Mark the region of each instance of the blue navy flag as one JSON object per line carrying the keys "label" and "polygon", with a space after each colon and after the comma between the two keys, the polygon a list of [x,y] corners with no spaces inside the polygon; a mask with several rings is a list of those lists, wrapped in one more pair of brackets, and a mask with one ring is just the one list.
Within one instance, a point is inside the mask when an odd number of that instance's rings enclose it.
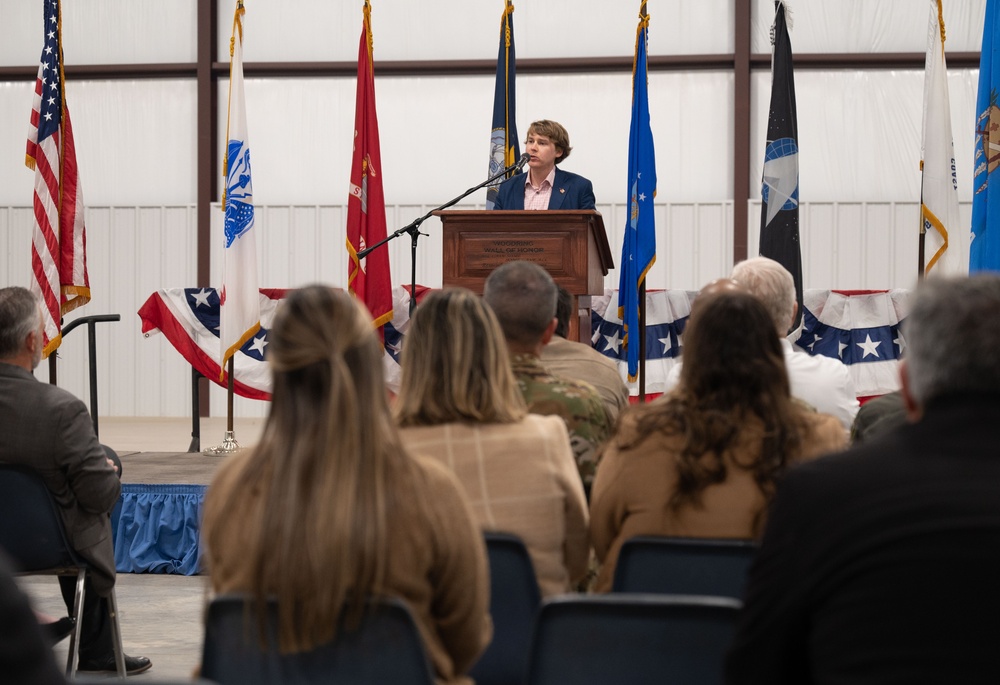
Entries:
{"label": "blue navy flag", "polygon": [[977,102],[976,138],[973,185],[975,189],[973,198],[969,272],[988,271],[1000,271],[1000,186],[993,186],[994,179],[992,175],[1000,163],[1000,108],[998,104],[998,91],[1000,87],[1000,35],[1000,11],[995,0],[987,0],[980,63]]}
{"label": "blue navy flag", "polygon": [[[515,119],[516,110],[515,103],[515,55],[512,0],[505,0],[505,8],[501,18],[499,43],[490,147],[489,176],[492,177],[508,166],[513,164],[520,158],[520,152]],[[492,209],[495,203],[498,187],[504,179],[500,179],[493,185],[487,187],[486,209]]]}
{"label": "blue navy flag", "polygon": [[775,19],[771,30],[773,50],[772,65],[772,83],[762,184],[762,197],[759,253],[780,263],[792,274],[795,283],[798,312],[793,328],[798,326],[802,310],[802,276],[799,228],[799,186],[796,106],[791,47],[786,23],[784,2],[777,0]]}
{"label": "blue navy flag", "polygon": [[620,291],[619,314],[624,326],[622,346],[626,354],[629,380],[634,381],[638,375],[640,328],[639,314],[640,294],[646,275],[656,258],[654,209],[656,189],[656,174],[654,148],[648,106],[647,49],[649,16],[646,12],[646,0],[641,0],[637,31],[633,73],[632,113],[629,142],[627,193],[630,210],[624,234],[620,267]]}

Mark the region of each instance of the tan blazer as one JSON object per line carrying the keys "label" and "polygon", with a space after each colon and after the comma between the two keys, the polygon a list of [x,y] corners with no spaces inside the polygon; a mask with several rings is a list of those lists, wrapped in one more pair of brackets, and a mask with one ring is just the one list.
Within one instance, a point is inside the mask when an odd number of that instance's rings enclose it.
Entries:
{"label": "tan blazer", "polygon": [[569,591],[586,574],[589,556],[588,512],[582,485],[570,446],[566,426],[560,417],[529,414],[517,424],[472,424],[452,423],[434,426],[402,428],[400,433],[405,445],[413,453],[432,455],[454,472],[465,489],[477,522],[484,530],[514,533],[523,539],[531,556],[542,593],[547,596]]}
{"label": "tan blazer", "polygon": [[[761,530],[767,502],[750,472],[737,464],[753,461],[759,453],[764,431],[760,420],[749,419],[743,427],[735,447],[725,454],[727,476],[724,482],[708,486],[701,492],[700,505],[689,505],[674,513],[667,505],[677,486],[676,461],[682,445],[682,437],[655,432],[638,444],[628,449],[620,448],[621,443],[630,441],[636,432],[636,409],[623,413],[617,433],[609,443],[599,467],[592,492],[591,509],[591,533],[597,560],[602,563],[595,590],[599,592],[610,592],[618,553],[625,540],[638,535],[744,539],[755,538]],[[810,429],[803,452],[794,459],[793,464],[844,448],[848,440],[838,420],[832,416],[801,410],[807,418]]]}
{"label": "tan blazer", "polygon": [[[407,601],[422,635],[440,683],[472,683],[463,674],[471,667],[490,640],[492,628],[488,612],[489,596],[488,564],[481,534],[472,522],[472,517],[459,485],[451,473],[433,460],[417,458],[423,474],[422,482],[413,484],[416,491],[403,492],[398,499],[401,505],[390,524],[390,545],[385,592]],[[227,458],[217,473],[206,495],[201,528],[204,557],[215,593],[247,591],[249,587],[249,569],[243,554],[248,545],[249,532],[259,526],[265,512],[263,506],[266,496],[263,488],[243,493],[238,510],[222,510],[222,503],[228,501],[238,476],[252,457],[248,452]],[[431,509],[431,521],[424,520],[405,506],[420,496]],[[291,563],[295,560],[277,560],[273,563]]]}
{"label": "tan blazer", "polygon": [[542,365],[553,375],[574,380],[586,381],[596,388],[605,404],[612,422],[616,420],[620,412],[629,406],[629,391],[622,378],[615,362],[588,345],[554,335],[542,351],[541,358]]}

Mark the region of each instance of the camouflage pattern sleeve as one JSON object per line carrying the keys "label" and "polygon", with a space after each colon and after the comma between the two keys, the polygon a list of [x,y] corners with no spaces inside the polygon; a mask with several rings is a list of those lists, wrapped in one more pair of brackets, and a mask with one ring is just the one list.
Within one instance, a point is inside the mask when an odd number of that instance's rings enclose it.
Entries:
{"label": "camouflage pattern sleeve", "polygon": [[601,448],[611,435],[613,426],[605,406],[597,390],[587,382],[566,380],[549,374],[538,361],[517,357],[514,366],[515,373],[529,409],[533,413],[547,415],[557,415],[563,418],[569,432],[572,450],[588,497],[596,471]]}

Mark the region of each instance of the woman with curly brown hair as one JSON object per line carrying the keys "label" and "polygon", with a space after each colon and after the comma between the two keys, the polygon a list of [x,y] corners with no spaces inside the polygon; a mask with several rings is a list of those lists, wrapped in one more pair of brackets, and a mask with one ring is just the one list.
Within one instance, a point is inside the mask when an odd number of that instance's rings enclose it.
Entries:
{"label": "woman with curly brown hair", "polygon": [[491,626],[488,614],[488,568],[483,541],[456,478],[436,461],[417,456],[403,446],[387,405],[382,368],[382,349],[366,309],[346,292],[311,285],[293,292],[282,304],[270,333],[269,358],[273,374],[272,405],[260,443],[253,449],[228,458],[219,469],[205,498],[202,538],[213,591],[248,593],[259,609],[266,598],[275,597],[278,607],[278,641],[281,652],[304,652],[333,638],[343,609],[349,626],[362,617],[365,597],[389,595],[404,599],[411,609],[441,683],[468,683],[463,676],[489,641]]}
{"label": "woman with curly brown hair", "polygon": [[700,295],[684,335],[684,363],[679,387],[651,404],[638,406],[623,414],[614,437],[608,443],[594,482],[591,506],[591,534],[597,558],[603,563],[595,590],[610,591],[618,552],[626,539],[639,535],[743,539],[756,538],[761,531],[766,506],[773,492],[775,477],[791,464],[845,447],[845,434],[836,418],[818,413],[791,398],[781,345],[774,333],[773,322],[764,305],[748,293],[731,290]]}

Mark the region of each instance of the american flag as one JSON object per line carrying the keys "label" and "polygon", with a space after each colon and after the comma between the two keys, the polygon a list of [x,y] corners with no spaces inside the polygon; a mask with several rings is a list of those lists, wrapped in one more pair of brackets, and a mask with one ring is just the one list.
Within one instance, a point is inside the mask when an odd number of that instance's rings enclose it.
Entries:
{"label": "american flag", "polygon": [[84,208],[77,167],[74,142],[69,112],[65,105],[65,98],[61,43],[61,17],[59,0],[44,0],[44,43],[37,77],[26,152],[26,165],[35,171],[33,206],[35,222],[32,244],[32,269],[34,277],[31,287],[43,304],[45,357],[54,351],[61,342],[61,316],[90,301],[90,290],[86,264],[86,235],[84,221]]}

